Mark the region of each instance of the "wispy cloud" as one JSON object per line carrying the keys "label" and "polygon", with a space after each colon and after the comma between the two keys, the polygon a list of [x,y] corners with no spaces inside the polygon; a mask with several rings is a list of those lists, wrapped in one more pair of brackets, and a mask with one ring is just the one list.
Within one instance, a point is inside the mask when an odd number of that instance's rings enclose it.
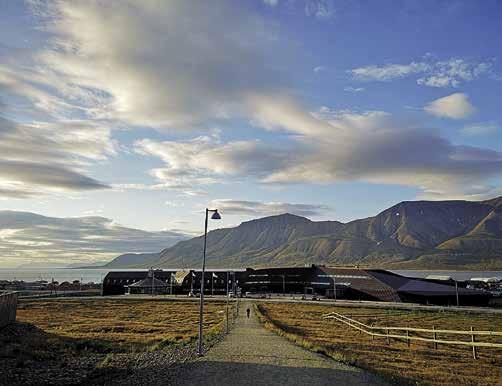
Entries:
{"label": "wispy cloud", "polygon": [[269,6],[274,7],[278,5],[279,4],[279,0],[262,0],[264,4]]}
{"label": "wispy cloud", "polygon": [[[372,111],[360,113],[334,110],[325,107],[307,118],[301,114],[290,114],[288,109],[279,110],[277,114],[271,109],[262,118],[272,128],[282,120],[281,113],[289,118],[287,126],[293,133],[286,136],[279,147],[257,141],[223,142],[219,139],[199,138],[184,143],[147,141],[150,155],[162,158],[170,169],[174,165],[180,174],[197,177],[201,174],[221,181],[232,175],[232,181],[253,178],[265,184],[317,183],[329,183],[341,181],[361,181],[383,184],[397,184],[413,186],[423,191],[436,191],[444,195],[453,194],[460,195],[476,186],[488,186],[483,183],[502,172],[502,153],[487,149],[456,145],[438,135],[436,130],[406,126],[390,114],[380,111]],[[449,108],[441,112],[457,116],[466,111]]]}
{"label": "wispy cloud", "polygon": [[325,205],[306,204],[275,202],[267,202],[240,200],[228,199],[217,199],[211,201],[208,205],[211,207],[218,208],[223,214],[230,214],[256,216],[267,216],[286,213],[295,214],[301,216],[314,216],[325,215],[333,212],[333,209]]}
{"label": "wispy cloud", "polygon": [[444,61],[432,61],[427,57],[427,61],[412,62],[408,64],[388,64],[380,66],[374,65],[356,68],[348,71],[354,79],[364,81],[389,81],[414,75],[420,75],[420,77],[416,80],[417,84],[432,87],[457,87],[464,82],[469,82],[483,75],[491,74],[493,65],[491,61],[481,62],[468,61],[464,59],[454,58]]}
{"label": "wispy cloud", "polygon": [[460,131],[463,135],[468,136],[478,136],[489,135],[497,132],[502,130],[500,125],[492,121],[487,122],[482,122],[476,123],[463,127]]}
{"label": "wispy cloud", "polygon": [[356,93],[365,91],[365,88],[361,87],[354,88],[349,86],[344,88],[344,91],[354,93]]}
{"label": "wispy cloud", "polygon": [[47,217],[28,212],[6,211],[0,211],[0,248],[2,252],[2,264],[14,266],[35,261],[43,261],[62,264],[79,263],[85,264],[94,261],[102,261],[116,257],[119,253],[134,252],[157,252],[177,242],[186,238],[186,234],[169,231],[150,232],[122,226],[107,218],[94,216],[84,217],[65,218]]}
{"label": "wispy cloud", "polygon": [[0,196],[15,198],[28,198],[53,191],[80,191],[102,189],[109,188],[106,184],[86,175],[83,170],[89,161],[105,160],[109,155],[116,155],[116,147],[114,142],[110,137],[110,130],[95,124],[76,120],[72,121],[61,121],[57,124],[51,123],[34,123],[21,125],[0,117],[0,153],[3,157],[0,161]]}
{"label": "wispy cloud", "polygon": [[307,16],[314,17],[321,20],[325,20],[332,19],[335,15],[335,8],[332,0],[306,0],[305,5],[305,13]]}

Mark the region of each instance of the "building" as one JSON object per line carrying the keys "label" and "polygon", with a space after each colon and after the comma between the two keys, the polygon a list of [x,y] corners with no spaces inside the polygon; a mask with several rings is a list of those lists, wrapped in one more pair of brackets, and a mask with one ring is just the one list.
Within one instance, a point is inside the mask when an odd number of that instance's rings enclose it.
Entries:
{"label": "building", "polygon": [[[316,295],[339,299],[393,302],[409,302],[425,304],[456,305],[458,300],[460,305],[487,305],[492,296],[488,291],[466,288],[466,283],[405,277],[386,270],[374,269],[362,269],[350,267],[329,267],[312,265],[308,267],[289,267],[237,270],[209,270],[205,272],[205,294],[223,295],[230,291],[234,293],[266,295],[265,294],[283,294]],[[201,271],[195,270],[174,271],[164,270],[154,270],[154,277],[167,284],[167,293],[182,294],[199,293],[202,278]],[[147,277],[148,272],[143,271],[135,272],[111,272],[104,278],[103,295],[125,294],[126,290]]]}
{"label": "building", "polygon": [[155,277],[155,271],[151,269],[148,273],[146,278],[125,286],[124,287],[127,294],[149,294],[154,295],[167,294],[169,285],[167,281],[161,280]]}
{"label": "building", "polygon": [[[144,270],[140,271],[112,271],[107,274],[103,281],[103,295],[123,295],[127,293],[152,293],[145,289],[144,291],[140,288],[148,288],[148,282],[151,286],[151,279],[147,279],[151,274],[158,284],[159,290],[162,287],[159,282],[165,283],[165,294],[183,294],[196,293],[200,292],[202,273],[200,270],[164,270],[156,269],[148,271]],[[219,295],[226,294],[228,280],[228,291],[235,291],[239,283],[240,275],[246,271],[244,269],[236,270],[223,270],[209,270],[205,271],[205,294],[209,294]]]}

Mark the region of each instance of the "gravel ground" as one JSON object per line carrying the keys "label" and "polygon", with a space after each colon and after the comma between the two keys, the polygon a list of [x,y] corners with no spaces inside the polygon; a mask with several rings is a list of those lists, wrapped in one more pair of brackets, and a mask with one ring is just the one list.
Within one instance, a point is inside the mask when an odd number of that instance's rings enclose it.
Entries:
{"label": "gravel ground", "polygon": [[[0,356],[0,386],[7,385],[11,386],[24,385],[30,386],[57,385],[118,385],[124,386],[133,385],[165,385],[167,377],[174,366],[197,359],[196,348],[196,343],[167,347],[161,350],[150,352],[103,354],[90,353],[76,357],[63,357],[59,356],[55,359],[47,360],[42,359],[36,360],[24,358],[21,360],[15,352],[6,357]],[[0,330],[0,338],[4,341],[16,342],[21,336],[39,336],[44,333],[32,325],[21,323],[16,323]],[[220,342],[224,336],[220,335],[211,339],[210,346],[214,345]]]}
{"label": "gravel ground", "polygon": [[[113,385],[128,386],[141,385],[158,386],[168,384],[168,379],[172,378],[177,366],[180,366],[187,362],[194,361],[197,357],[197,345],[195,341],[194,343],[166,348],[162,350],[132,354],[114,354],[108,357],[106,361],[106,365],[102,365],[87,377],[81,381],[80,385]],[[213,338],[205,350],[209,350],[213,345],[217,345],[222,339],[224,335],[220,335]]]}
{"label": "gravel ground", "polygon": [[385,385],[384,381],[373,375],[359,369],[339,363],[299,347],[263,328],[253,310],[248,320],[245,309],[252,306],[243,302],[236,325],[231,332],[222,342],[211,349],[205,357],[196,360],[174,368],[165,380],[165,384],[180,385],[270,385],[278,386],[287,385]]}
{"label": "gravel ground", "polygon": [[[96,365],[102,360],[104,356],[96,355],[79,356],[74,358],[68,357],[53,359],[35,359],[30,357],[30,355],[20,355],[15,352],[20,349],[13,348],[14,351],[5,357],[0,357],[0,385],[52,385],[56,384],[67,385],[76,385],[84,378],[94,370]],[[44,334],[42,331],[31,325],[23,323],[15,323],[0,330],[0,338],[3,343],[8,342],[16,342],[21,337],[34,337],[38,338]]]}

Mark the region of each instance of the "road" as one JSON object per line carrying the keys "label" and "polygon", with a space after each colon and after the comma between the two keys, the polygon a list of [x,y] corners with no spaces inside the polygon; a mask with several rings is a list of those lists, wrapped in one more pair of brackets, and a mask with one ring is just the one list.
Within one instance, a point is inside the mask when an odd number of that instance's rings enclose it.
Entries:
{"label": "road", "polygon": [[[213,347],[205,356],[182,366],[177,369],[172,384],[181,386],[190,385],[272,385],[276,386],[287,385],[308,385],[312,386],[327,385],[387,385],[384,381],[360,369],[342,364],[320,355],[306,350],[263,328],[249,302],[243,302],[235,326],[222,342]],[[252,310],[249,320],[245,311],[248,307]]]}

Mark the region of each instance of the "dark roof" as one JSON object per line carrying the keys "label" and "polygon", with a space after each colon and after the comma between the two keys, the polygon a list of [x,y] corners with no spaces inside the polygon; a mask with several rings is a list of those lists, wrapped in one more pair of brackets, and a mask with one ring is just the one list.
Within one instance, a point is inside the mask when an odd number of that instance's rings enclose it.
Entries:
{"label": "dark roof", "polygon": [[[451,296],[456,295],[456,291],[455,286],[444,284],[440,284],[424,280],[416,279],[412,279],[398,289],[397,288],[398,292],[404,292],[416,294],[431,295],[447,296]],[[487,295],[482,291],[469,289],[458,287],[458,294],[463,296],[468,295]]]}

